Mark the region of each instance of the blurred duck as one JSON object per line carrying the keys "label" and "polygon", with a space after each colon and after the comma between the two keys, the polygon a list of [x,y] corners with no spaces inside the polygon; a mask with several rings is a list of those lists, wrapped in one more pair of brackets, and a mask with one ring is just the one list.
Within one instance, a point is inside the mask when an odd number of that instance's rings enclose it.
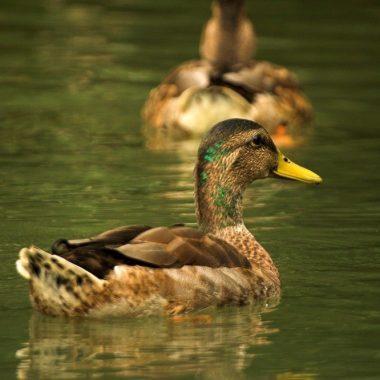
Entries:
{"label": "blurred duck", "polygon": [[212,306],[221,306],[227,304],[242,305],[278,299],[280,291],[279,273],[270,256],[243,224],[243,194],[247,186],[255,180],[271,177],[291,179],[309,183],[318,183],[322,181],[318,175],[293,163],[276,148],[270,136],[263,127],[249,120],[231,119],[219,123],[210,130],[201,143],[195,170],[195,199],[199,230],[179,224],[168,227],[128,226],[120,227],[90,238],[73,240],[58,240],[53,246],[51,254],[33,246],[21,249],[17,266],[18,272],[29,281],[31,301],[34,307],[41,312],[52,315],[83,316],[131,316],[157,314],[171,315]]}
{"label": "blurred duck", "polygon": [[161,84],[150,92],[143,111],[143,116],[148,126],[154,127],[175,138],[189,138],[201,135],[218,121],[232,117],[240,117],[254,120],[264,125],[277,143],[287,144],[290,136],[311,121],[312,111],[310,103],[301,91],[296,76],[285,68],[268,62],[251,60],[257,44],[252,24],[247,16],[244,0],[215,0],[212,5],[212,16],[207,23],[203,32],[200,45],[201,60],[185,62],[168,75]]}

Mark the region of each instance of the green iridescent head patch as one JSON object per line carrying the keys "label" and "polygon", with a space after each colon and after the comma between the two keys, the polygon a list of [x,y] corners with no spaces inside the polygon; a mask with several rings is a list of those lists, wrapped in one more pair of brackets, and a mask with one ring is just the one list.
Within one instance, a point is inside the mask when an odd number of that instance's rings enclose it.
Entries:
{"label": "green iridescent head patch", "polygon": [[220,143],[214,143],[212,146],[207,149],[203,157],[204,160],[208,162],[214,162],[224,155],[228,153],[229,151],[228,149],[224,148],[222,148],[222,144]]}

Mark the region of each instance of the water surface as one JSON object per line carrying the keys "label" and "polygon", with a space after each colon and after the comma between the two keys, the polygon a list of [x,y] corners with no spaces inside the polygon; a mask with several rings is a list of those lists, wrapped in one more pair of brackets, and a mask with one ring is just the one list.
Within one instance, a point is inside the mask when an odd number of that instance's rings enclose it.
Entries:
{"label": "water surface", "polygon": [[302,2],[298,0],[250,2],[249,9],[260,37],[258,57],[284,65],[296,72],[315,108],[315,130],[308,144],[288,153],[290,157],[321,174],[325,183],[319,187],[269,180],[254,184],[246,194],[246,224],[269,251],[280,268],[284,294],[279,305],[269,309],[233,308],[209,311],[198,320],[181,322],[158,318],[135,320],[86,321],[44,317],[31,311],[26,284],[15,272],[14,263],[19,249],[32,242],[46,249],[55,238],[86,236],[118,225],[140,223],[155,225],[183,222],[195,224],[192,195],[192,167],[195,153],[180,146],[161,152],[146,150],[139,111],[149,91],[177,63],[197,56],[197,45],[201,26],[209,15],[208,1],[150,0],[109,1],[2,0],[0,7],[0,170],[1,174],[0,283],[0,369],[3,379],[93,378],[310,379],[378,379],[380,375],[380,244],[379,159],[380,132],[378,113],[380,77],[379,73],[380,5],[374,1]]}

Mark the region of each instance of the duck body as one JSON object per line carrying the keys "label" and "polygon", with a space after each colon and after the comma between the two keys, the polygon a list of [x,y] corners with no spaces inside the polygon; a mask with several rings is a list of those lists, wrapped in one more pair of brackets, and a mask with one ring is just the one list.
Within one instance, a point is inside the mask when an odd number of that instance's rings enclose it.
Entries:
{"label": "duck body", "polygon": [[[225,231],[225,236],[233,234],[233,241],[239,241],[251,254],[251,258],[244,256],[226,239],[219,239],[214,235],[208,235],[194,229],[185,227],[157,227],[138,235],[131,241],[124,241],[121,246],[110,245],[107,239],[100,239],[94,244],[72,244],[69,251],[51,254],[36,247],[24,248],[20,253],[19,270],[30,282],[30,297],[34,308],[45,314],[56,315],[100,317],[107,316],[172,315],[213,306],[221,306],[227,304],[243,305],[278,298],[280,290],[280,284],[277,270],[266,251],[257,243],[249,232],[243,229],[239,234],[238,230]],[[255,268],[253,264],[258,259],[266,261],[266,269]],[[104,264],[96,277],[94,273],[93,261]],[[197,245],[207,246],[208,250],[199,251]],[[171,235],[170,242],[162,243],[163,238]],[[126,246],[135,250],[129,257]],[[153,249],[158,251],[146,253],[146,249]],[[107,231],[107,237],[112,236],[113,231]],[[145,253],[136,252],[142,248]]]}
{"label": "duck body", "polygon": [[220,0],[213,3],[213,15],[206,25],[202,37],[200,46],[201,60],[186,62],[179,66],[157,87],[150,92],[143,111],[143,116],[147,124],[159,130],[165,130],[169,136],[188,138],[200,136],[216,123],[227,118],[241,117],[256,121],[264,126],[272,136],[276,136],[277,128],[286,126],[292,133],[309,123],[312,117],[312,107],[301,90],[296,76],[285,68],[265,61],[256,61],[252,59],[255,48],[255,36],[253,27],[246,15],[244,1]]}
{"label": "duck body", "polygon": [[242,197],[246,186],[254,180],[274,175],[314,183],[322,181],[317,175],[292,163],[277,150],[268,134],[263,128],[248,120],[234,119],[217,124],[205,137],[200,147],[195,172],[195,198],[199,230],[186,227],[180,224],[169,227],[128,226],[120,227],[86,239],[72,240],[61,239],[55,242],[50,253],[33,246],[21,250],[19,259],[16,264],[18,272],[29,282],[32,305],[44,314],[75,316],[130,316],[160,314],[170,315],[208,307],[228,304],[241,305],[260,302],[278,298],[280,293],[279,273],[270,256],[244,225],[242,213]]}

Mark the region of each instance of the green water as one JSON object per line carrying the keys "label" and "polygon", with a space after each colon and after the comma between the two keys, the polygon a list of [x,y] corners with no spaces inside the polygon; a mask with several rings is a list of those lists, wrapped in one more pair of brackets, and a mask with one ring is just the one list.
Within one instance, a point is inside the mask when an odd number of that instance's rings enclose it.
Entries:
{"label": "green water", "polygon": [[380,379],[380,177],[379,162],[380,128],[379,124],[380,4],[375,1],[252,1],[248,6],[260,38],[258,57],[285,65],[297,73],[315,108],[316,117],[314,133],[309,143],[296,151],[286,151],[291,158],[320,173],[325,183],[318,187],[272,180],[263,181],[252,186],[246,196],[246,223],[272,255],[280,269],[284,293],[280,304],[272,309],[229,308],[209,312],[211,320],[178,322],[160,318],[133,320],[85,321],[44,317],[32,311],[28,300],[26,283],[15,272],[14,264],[20,247],[34,243],[46,249],[55,238],[86,236],[119,225],[141,223],[156,225],[180,222],[195,223],[192,196],[192,175],[193,151],[182,146],[162,152],[149,151],[145,148],[140,111],[149,90],[177,63],[196,56],[200,28],[209,15],[209,1],[97,0],[88,1],[42,0],[2,0],[0,6],[0,205],[2,217],[0,232],[0,371],[2,379],[168,378],[189,379]]}

